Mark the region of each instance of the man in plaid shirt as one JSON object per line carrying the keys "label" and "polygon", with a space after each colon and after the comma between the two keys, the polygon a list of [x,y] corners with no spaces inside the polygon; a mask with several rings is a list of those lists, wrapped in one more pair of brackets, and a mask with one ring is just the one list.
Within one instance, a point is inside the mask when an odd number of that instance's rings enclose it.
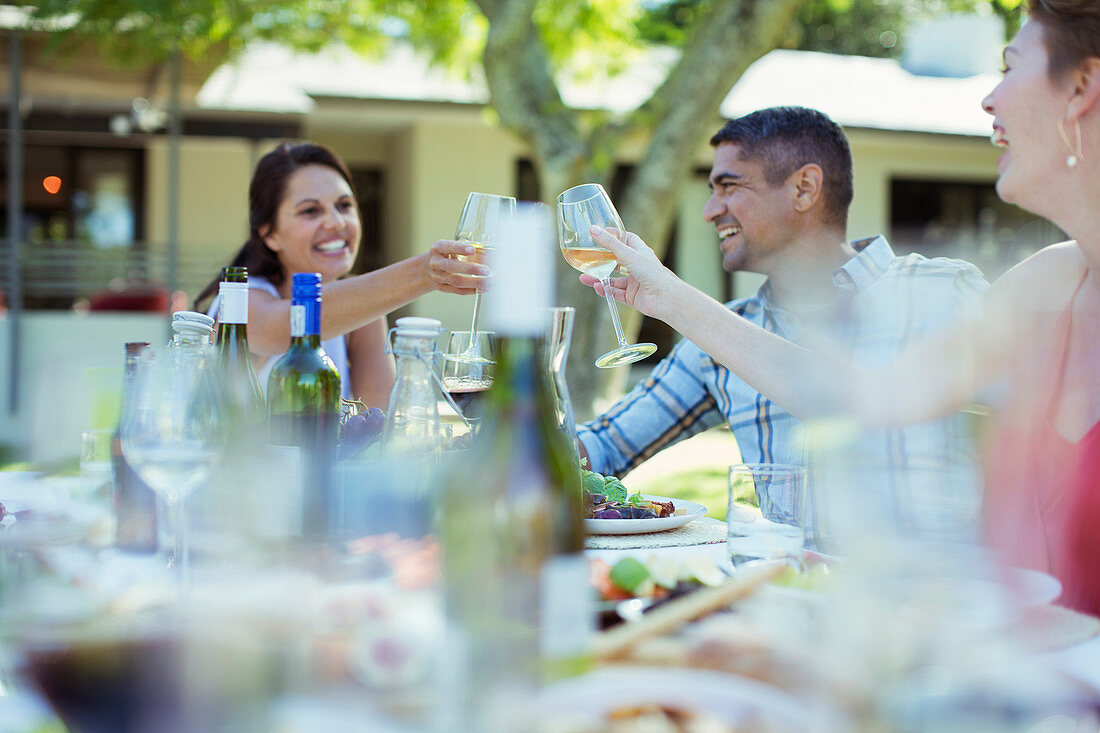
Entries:
{"label": "man in plaid shirt", "polygon": [[[847,213],[852,197],[852,166],[849,145],[841,129],[822,113],[802,107],[764,109],[728,122],[710,141],[715,150],[709,185],[712,191],[702,216],[717,229],[724,270],[758,272],[769,278],[753,296],[728,303],[727,307],[756,324],[792,341],[838,349],[860,366],[870,366],[894,356],[909,342],[961,318],[988,285],[976,267],[964,261],[911,255],[897,258],[883,236],[852,243],[846,237]],[[685,339],[640,383],[602,415],[578,428],[581,453],[593,471],[622,476],[663,448],[725,422],[735,435],[744,463],[807,463],[800,422]],[[912,458],[970,465],[971,442],[963,420],[959,416],[900,429],[881,430],[861,436],[875,445],[864,447],[896,466]]]}

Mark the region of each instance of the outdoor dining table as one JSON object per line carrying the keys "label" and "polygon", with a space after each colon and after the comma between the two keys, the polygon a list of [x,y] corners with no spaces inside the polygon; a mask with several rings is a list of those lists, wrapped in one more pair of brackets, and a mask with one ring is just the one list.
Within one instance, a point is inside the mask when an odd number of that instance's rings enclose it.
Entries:
{"label": "outdoor dining table", "polygon": [[[719,519],[704,517],[678,528],[662,532],[619,535],[589,535],[586,540],[585,556],[612,564],[624,557],[635,557],[644,562],[653,558],[682,559],[700,557],[734,573],[726,543],[727,525]],[[293,733],[323,729],[333,731],[390,733],[414,733],[419,730],[385,717],[365,718],[353,686],[333,695],[286,694],[274,700],[270,709],[275,730]],[[1079,615],[1072,619],[1079,622],[1070,634],[1051,635],[1048,646],[1017,662],[1020,676],[1038,678],[1048,675],[1070,681],[1082,695],[1100,704],[1100,621]],[[0,733],[26,733],[45,729],[56,719],[43,698],[26,683],[8,675],[0,678],[6,684],[0,688]],[[110,559],[121,583],[125,583],[127,571],[137,575],[148,570],[138,560],[112,556],[109,552],[101,557]],[[613,681],[619,670],[632,669],[644,678],[645,668],[631,668],[632,661],[628,658],[595,671]],[[15,660],[13,650],[0,648],[0,670],[9,668]],[[660,673],[668,680],[682,673],[688,679],[699,670],[669,668]],[[729,675],[731,689],[745,681]],[[698,677],[704,682],[714,677]]]}
{"label": "outdoor dining table", "polygon": [[[1020,675],[1040,677],[1048,674],[1069,681],[1083,697],[1094,701],[1096,708],[1100,711],[1100,619],[1068,610],[1056,605],[1043,603],[1039,608],[1029,610],[1027,622],[1040,627],[1036,634],[1040,640],[1034,653],[1017,662]],[[726,543],[726,524],[720,520],[705,517],[686,526],[665,532],[628,535],[590,535],[586,541],[586,556],[613,565],[624,557],[633,557],[640,560],[669,559],[680,561],[690,557],[704,557],[720,568],[734,571]],[[838,559],[807,551],[807,558],[844,562]]]}

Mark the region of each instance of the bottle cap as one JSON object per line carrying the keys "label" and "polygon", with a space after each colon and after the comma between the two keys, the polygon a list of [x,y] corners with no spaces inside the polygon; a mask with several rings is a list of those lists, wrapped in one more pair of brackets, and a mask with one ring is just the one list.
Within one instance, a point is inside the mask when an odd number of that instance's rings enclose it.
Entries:
{"label": "bottle cap", "polygon": [[292,298],[308,299],[320,297],[321,291],[321,277],[320,273],[294,273],[292,277]]}
{"label": "bottle cap", "polygon": [[207,334],[212,332],[214,325],[214,319],[202,313],[190,311],[178,311],[173,313],[172,322],[172,327],[174,331],[184,333]]}
{"label": "bottle cap", "polygon": [[425,337],[437,337],[440,333],[442,324],[439,320],[431,318],[421,317],[403,317],[396,320],[396,334],[402,336]]}
{"label": "bottle cap", "polygon": [[150,346],[150,342],[127,342],[125,345],[125,354],[128,356],[136,356],[141,354],[144,350]]}

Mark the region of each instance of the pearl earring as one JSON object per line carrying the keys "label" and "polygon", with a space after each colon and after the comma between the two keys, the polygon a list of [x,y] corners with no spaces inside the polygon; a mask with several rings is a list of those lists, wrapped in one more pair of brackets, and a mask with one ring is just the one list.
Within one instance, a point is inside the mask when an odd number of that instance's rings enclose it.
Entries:
{"label": "pearl earring", "polygon": [[1072,145],[1063,125],[1063,121],[1059,120],[1057,124],[1059,132],[1064,144],[1070,153],[1066,159],[1066,166],[1071,169],[1075,168],[1082,158],[1082,147],[1080,126],[1076,120],[1072,122],[1075,131],[1076,147]]}

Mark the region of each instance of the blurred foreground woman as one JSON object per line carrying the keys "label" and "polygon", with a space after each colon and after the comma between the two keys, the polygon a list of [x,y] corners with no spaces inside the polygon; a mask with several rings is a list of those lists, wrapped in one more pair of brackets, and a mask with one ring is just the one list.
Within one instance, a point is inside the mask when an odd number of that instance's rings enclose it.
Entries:
{"label": "blurred foreground woman", "polygon": [[[1100,4],[1096,0],[1029,0],[1029,20],[1004,52],[1004,79],[981,103],[993,119],[993,143],[1005,149],[998,162],[1000,198],[1052,220],[1076,239],[1043,249],[1008,272],[984,294],[982,313],[961,327],[909,348],[890,365],[866,372],[830,354],[808,351],[749,323],[674,276],[637,236],[600,232],[597,239],[629,267],[630,277],[611,282],[616,299],[670,324],[752,386],[800,418],[847,411],[873,425],[899,425],[944,416],[968,403],[983,387],[1007,386],[1007,399],[998,412],[998,429],[990,455],[985,502],[987,539],[1007,563],[1051,572],[1063,583],[1062,605],[1100,615]],[[581,280],[602,292],[597,281],[584,275]]]}

